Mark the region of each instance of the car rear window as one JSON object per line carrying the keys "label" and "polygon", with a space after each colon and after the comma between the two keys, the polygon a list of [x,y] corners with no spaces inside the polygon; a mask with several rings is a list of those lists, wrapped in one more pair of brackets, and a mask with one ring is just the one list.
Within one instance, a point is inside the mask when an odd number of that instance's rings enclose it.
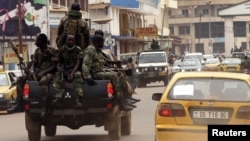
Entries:
{"label": "car rear window", "polygon": [[250,100],[249,96],[250,92],[249,86],[248,85],[245,81],[233,79],[225,79],[205,78],[198,78],[200,79],[194,78],[195,79],[188,78],[190,79],[179,79],[173,86],[168,96],[168,99],[177,100],[204,100],[225,101],[246,101]]}

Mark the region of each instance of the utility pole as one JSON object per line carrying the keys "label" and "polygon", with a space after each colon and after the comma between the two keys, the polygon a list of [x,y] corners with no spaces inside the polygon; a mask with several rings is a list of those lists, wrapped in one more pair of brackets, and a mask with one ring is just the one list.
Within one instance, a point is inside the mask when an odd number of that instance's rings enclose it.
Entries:
{"label": "utility pole", "polygon": [[211,15],[211,1],[208,1],[207,4],[209,9],[208,10],[209,14],[208,12],[209,16],[209,43],[208,44],[211,55],[213,52],[213,47],[211,39],[211,19],[210,21]]}
{"label": "utility pole", "polygon": [[21,57],[23,57],[23,53],[22,42],[22,17],[21,4],[21,0],[18,0],[18,16],[17,14],[18,18],[18,33],[19,47],[19,53]]}

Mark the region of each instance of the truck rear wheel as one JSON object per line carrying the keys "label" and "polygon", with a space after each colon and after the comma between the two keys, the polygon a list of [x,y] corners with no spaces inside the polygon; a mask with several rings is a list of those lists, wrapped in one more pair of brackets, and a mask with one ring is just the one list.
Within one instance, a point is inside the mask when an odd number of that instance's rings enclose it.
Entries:
{"label": "truck rear wheel", "polygon": [[25,113],[25,120],[26,128],[28,132],[28,135],[29,141],[40,141],[41,137],[41,127],[40,118],[37,116],[33,116],[26,112]]}
{"label": "truck rear wheel", "polygon": [[121,118],[121,135],[130,135],[131,133],[131,111],[127,112],[127,114]]}
{"label": "truck rear wheel", "polygon": [[120,113],[117,113],[115,117],[112,121],[114,123],[112,123],[114,127],[115,128],[109,129],[108,133],[109,139],[114,140],[120,140],[121,136],[121,120]]}
{"label": "truck rear wheel", "polygon": [[44,126],[45,134],[47,136],[55,136],[56,134],[56,132],[57,126],[53,124],[49,124]]}
{"label": "truck rear wheel", "polygon": [[41,137],[41,131],[40,133],[38,132],[32,132],[28,131],[28,135],[29,141],[40,141]]}

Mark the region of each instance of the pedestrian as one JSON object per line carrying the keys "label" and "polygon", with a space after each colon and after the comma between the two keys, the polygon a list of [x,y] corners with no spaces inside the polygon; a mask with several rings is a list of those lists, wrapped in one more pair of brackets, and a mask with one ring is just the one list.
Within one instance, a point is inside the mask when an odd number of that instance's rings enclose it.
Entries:
{"label": "pedestrian", "polygon": [[133,93],[136,94],[135,90],[137,85],[137,76],[135,64],[134,65],[133,60],[131,56],[130,58],[129,56],[128,61],[126,68],[128,69],[129,74],[127,74],[127,79],[133,90]]}
{"label": "pedestrian", "polygon": [[63,82],[65,81],[72,82],[73,84],[73,90],[77,93],[76,102],[77,106],[81,106],[82,104],[81,103],[83,95],[83,89],[82,84],[83,86],[83,81],[81,73],[81,67],[83,56],[83,52],[81,48],[75,44],[75,39],[74,35],[68,35],[67,38],[66,43],[63,47],[59,52],[59,58],[57,66],[58,70],[54,77],[53,86],[56,92],[55,97],[54,103],[60,103],[64,91],[64,87]]}
{"label": "pedestrian", "polygon": [[65,45],[65,40],[66,42],[67,35],[74,35],[75,37],[75,41],[77,46],[79,46],[83,49],[87,47],[89,44],[89,40],[90,36],[89,29],[87,21],[83,20],[82,18],[82,14],[80,11],[81,8],[80,7],[79,3],[74,3],[71,5],[71,9],[68,12],[66,16],[62,18],[59,24],[58,29],[57,37],[56,42],[57,46],[59,49]]}
{"label": "pedestrian", "polygon": [[57,51],[56,49],[48,46],[49,42],[48,41],[47,35],[43,34],[45,33],[40,33],[37,37],[35,43],[35,44],[37,47],[36,51],[35,49],[34,58],[35,59],[34,66],[34,71],[36,75],[37,81],[39,81],[39,85],[41,86],[42,102],[42,106],[43,106],[41,114],[42,118],[43,117],[47,115],[47,109],[48,91],[48,87],[49,83],[52,79],[56,69],[56,64],[58,60]]}
{"label": "pedestrian", "polygon": [[88,46],[85,50],[85,55],[83,59],[82,72],[83,70],[83,78],[87,80],[90,85],[94,84],[94,79],[107,79],[111,81],[114,86],[120,108],[122,110],[129,111],[131,110],[136,106],[132,104],[132,100],[129,100],[127,96],[129,93],[128,88],[126,82],[126,77],[123,72],[117,71],[119,72],[111,71],[105,71],[105,64],[106,60],[104,56],[103,55],[102,50],[104,43],[104,38],[100,35],[94,35],[92,39],[92,45]]}

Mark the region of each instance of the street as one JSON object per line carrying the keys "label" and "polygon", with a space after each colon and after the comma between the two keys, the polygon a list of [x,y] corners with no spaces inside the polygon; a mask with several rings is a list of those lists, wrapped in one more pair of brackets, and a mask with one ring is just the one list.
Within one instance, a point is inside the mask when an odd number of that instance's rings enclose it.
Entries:
{"label": "street", "polygon": [[[137,108],[132,111],[132,131],[130,136],[122,136],[121,141],[154,141],[154,114],[157,102],[151,99],[153,93],[158,92],[163,92],[164,88],[162,81],[161,83],[154,83],[148,84],[146,88],[137,88],[136,91],[138,93],[133,96],[142,100],[136,104]],[[57,132],[55,137],[46,137],[42,126],[42,134],[41,141],[70,141],[68,140],[77,141],[87,140],[90,141],[109,141],[107,134],[108,134],[102,127],[88,126],[83,126],[77,130],[73,130],[67,127],[63,126],[57,126]],[[0,141],[28,141],[27,132],[25,126],[24,117],[24,113],[14,113],[16,114],[5,115],[7,114],[0,115],[0,123],[1,127],[0,132]]]}

